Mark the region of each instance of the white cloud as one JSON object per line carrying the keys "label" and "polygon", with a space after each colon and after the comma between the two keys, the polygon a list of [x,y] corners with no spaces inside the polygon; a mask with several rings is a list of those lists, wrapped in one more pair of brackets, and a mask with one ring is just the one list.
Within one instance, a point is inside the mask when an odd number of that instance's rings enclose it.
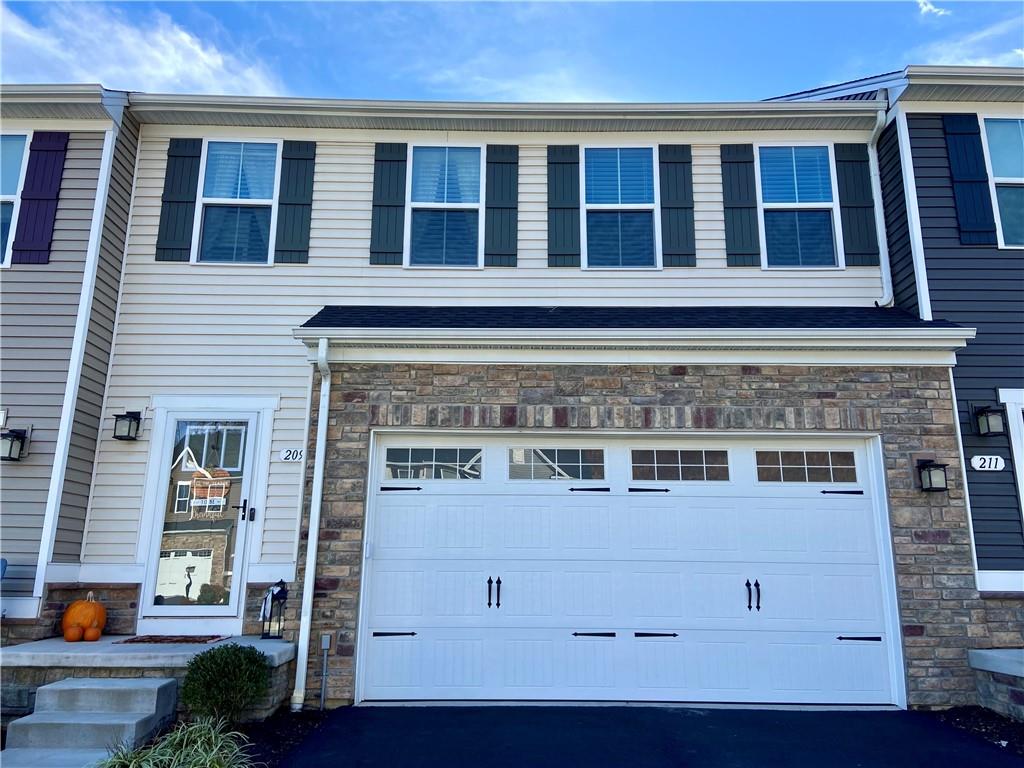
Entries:
{"label": "white cloud", "polygon": [[1019,45],[1024,27],[1024,19],[1013,17],[981,29],[959,36],[936,41],[911,50],[906,57],[909,63],[973,66],[1024,66],[1024,50]]}
{"label": "white cloud", "polygon": [[940,8],[936,6],[929,0],[917,0],[917,4],[921,15],[933,14],[937,16],[945,16],[949,15],[953,12],[944,8]]}
{"label": "white cloud", "polygon": [[158,11],[135,16],[103,5],[62,3],[46,7],[39,21],[35,23],[19,15],[6,5],[0,7],[0,63],[4,82],[79,82],[100,83],[110,88],[160,92],[274,95],[284,91],[280,80],[259,61],[225,50],[182,27],[166,14]]}

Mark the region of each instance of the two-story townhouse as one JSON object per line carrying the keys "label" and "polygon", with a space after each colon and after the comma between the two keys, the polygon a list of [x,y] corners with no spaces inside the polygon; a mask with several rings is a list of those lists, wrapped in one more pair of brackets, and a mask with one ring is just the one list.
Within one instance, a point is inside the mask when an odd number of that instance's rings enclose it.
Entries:
{"label": "two-story townhouse", "polygon": [[137,126],[125,108],[128,95],[89,85],[54,86],[16,85],[0,89],[3,119],[0,129],[0,351],[0,550],[4,565],[1,581],[4,643],[47,636],[51,628],[37,621],[45,584],[52,591],[62,579],[61,569],[79,563],[99,423],[114,327],[114,316],[134,167]]}
{"label": "two-story townhouse", "polygon": [[[322,682],[331,703],[388,699],[606,699],[939,705],[971,701],[975,690],[965,651],[989,620],[977,594],[949,369],[974,330],[894,308],[878,148],[888,106],[886,100],[675,105],[503,105],[130,95],[140,136],[114,348],[77,582],[82,586],[121,584],[130,610],[117,625],[144,634],[229,634],[256,627],[263,589],[280,578],[291,585],[290,631],[300,647],[294,706],[314,697]],[[140,413],[137,440],[114,440],[116,416]],[[319,678],[321,637],[330,641],[326,681]]]}
{"label": "two-story townhouse", "polygon": [[887,98],[887,123],[878,144],[895,305],[926,319],[947,320],[977,329],[977,335],[958,356],[953,372],[962,455],[976,558],[976,584],[988,608],[994,644],[1015,645],[1017,627],[1024,618],[1024,265],[1024,68],[910,67],[906,70],[786,97],[814,100],[834,98]]}

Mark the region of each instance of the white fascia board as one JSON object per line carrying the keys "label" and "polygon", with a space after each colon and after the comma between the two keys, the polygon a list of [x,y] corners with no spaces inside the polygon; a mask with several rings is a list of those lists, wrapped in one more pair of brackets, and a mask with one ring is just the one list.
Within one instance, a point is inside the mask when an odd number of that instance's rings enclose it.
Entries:
{"label": "white fascia board", "polygon": [[499,362],[580,364],[593,363],[678,363],[682,352],[690,363],[742,363],[828,365],[955,365],[955,350],[964,347],[976,330],[967,328],[858,330],[850,329],[783,329],[739,331],[732,329],[652,329],[640,330],[520,329],[506,330],[480,329],[298,329],[292,335],[307,344],[310,361],[315,360],[315,346],[320,339],[328,339],[330,362],[420,361],[427,362]]}

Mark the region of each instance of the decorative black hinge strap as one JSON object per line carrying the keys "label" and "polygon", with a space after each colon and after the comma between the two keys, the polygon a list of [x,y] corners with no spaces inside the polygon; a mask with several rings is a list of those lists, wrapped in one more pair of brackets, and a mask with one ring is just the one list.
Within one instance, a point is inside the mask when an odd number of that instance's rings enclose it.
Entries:
{"label": "decorative black hinge strap", "polygon": [[387,637],[410,636],[415,636],[418,634],[414,631],[404,632],[375,632],[371,633],[373,637]]}
{"label": "decorative black hinge strap", "polygon": [[658,492],[667,493],[671,490],[667,488],[659,488],[633,487],[628,488],[628,492],[633,493],[654,493]]}
{"label": "decorative black hinge strap", "polygon": [[634,632],[634,637],[640,638],[661,637],[678,637],[678,633],[668,633],[646,632]]}
{"label": "decorative black hinge strap", "polygon": [[406,491],[420,491],[423,489],[420,487],[392,486],[382,486],[379,490],[383,492]]}
{"label": "decorative black hinge strap", "polygon": [[879,642],[883,641],[881,636],[837,636],[836,640],[845,641],[856,641]]}
{"label": "decorative black hinge strap", "polygon": [[571,492],[610,492],[610,487],[570,487],[569,490]]}
{"label": "decorative black hinge strap", "polygon": [[573,635],[575,637],[616,637],[616,632],[574,632]]}
{"label": "decorative black hinge strap", "polygon": [[842,495],[864,495],[864,490],[823,490],[819,493],[823,494]]}

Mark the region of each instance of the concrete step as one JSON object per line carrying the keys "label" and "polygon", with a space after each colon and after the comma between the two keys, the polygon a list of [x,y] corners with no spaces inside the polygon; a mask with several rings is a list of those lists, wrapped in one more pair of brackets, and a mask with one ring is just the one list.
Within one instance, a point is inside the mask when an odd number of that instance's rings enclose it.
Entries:
{"label": "concrete step", "polygon": [[79,749],[75,748],[55,749],[19,748],[7,748],[1,754],[0,760],[4,768],[90,768],[108,756],[107,750]]}
{"label": "concrete step", "polygon": [[[139,744],[144,741],[161,726],[166,719],[153,712],[130,713],[90,712],[37,712],[13,721],[8,725],[7,744],[9,748],[41,748],[71,745],[92,749],[106,749],[121,743]],[[5,750],[1,758],[6,765],[6,750]]]}
{"label": "concrete step", "polygon": [[174,713],[177,683],[172,678],[129,679],[69,678],[58,682],[40,687],[36,694],[34,712],[139,712]]}

